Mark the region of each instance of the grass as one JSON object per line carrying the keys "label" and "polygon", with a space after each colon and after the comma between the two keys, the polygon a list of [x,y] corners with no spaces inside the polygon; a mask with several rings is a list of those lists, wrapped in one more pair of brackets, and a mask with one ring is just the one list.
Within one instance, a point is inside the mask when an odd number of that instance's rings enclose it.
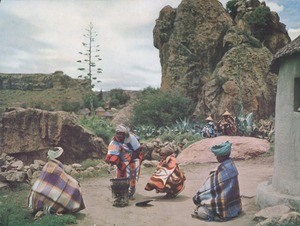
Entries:
{"label": "grass", "polygon": [[[76,216],[71,214],[57,215],[46,215],[36,220],[34,220],[31,209],[27,205],[27,197],[29,193],[31,186],[28,184],[13,184],[8,188],[0,190],[0,226],[62,226],[72,224],[76,224]],[[85,170],[90,167],[95,167],[96,170],[89,172],[83,172],[83,171],[76,175],[72,175],[77,179],[81,179],[97,177],[107,176],[111,169],[109,165],[102,160],[92,159],[88,159],[82,162],[82,170]],[[97,169],[96,165],[100,165],[101,167]]]}
{"label": "grass", "polygon": [[35,220],[32,218],[34,217],[32,214],[31,209],[27,207],[27,197],[29,193],[30,189],[30,185],[26,184],[15,184],[9,188],[0,190],[0,225],[3,226],[55,226],[59,225],[62,226],[70,224],[76,224],[76,216],[68,214],[58,216],[56,215],[47,215],[39,219]]}
{"label": "grass", "polygon": [[5,108],[10,107],[34,107],[41,108],[45,110],[62,110],[62,104],[65,103],[79,102],[83,102],[82,91],[77,87],[73,89],[69,88],[64,90],[54,89],[48,89],[40,91],[34,91],[12,90],[0,90],[0,112],[4,112]]}

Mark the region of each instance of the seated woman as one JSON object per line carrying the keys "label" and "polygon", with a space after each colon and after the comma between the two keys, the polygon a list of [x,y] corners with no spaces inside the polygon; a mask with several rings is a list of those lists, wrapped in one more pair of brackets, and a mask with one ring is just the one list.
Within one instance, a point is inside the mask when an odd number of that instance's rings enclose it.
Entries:
{"label": "seated woman", "polygon": [[166,193],[165,198],[173,198],[177,196],[184,188],[184,182],[186,179],[182,171],[179,169],[177,161],[174,155],[173,156],[173,151],[171,147],[167,146],[163,148],[160,153],[161,160],[158,165],[156,171],[152,175],[149,181],[146,185],[145,190],[151,191],[151,190],[155,189],[157,193]]}
{"label": "seated woman", "polygon": [[49,161],[45,164],[39,177],[35,182],[32,187],[28,199],[28,206],[32,209],[34,214],[39,211],[43,211],[45,213],[55,213],[53,214],[72,213],[77,212],[85,208],[79,184],[76,180],[65,172],[63,168],[63,164],[58,160],[62,158],[63,150],[61,147],[56,147],[49,150],[48,153],[48,157]]}
{"label": "seated woman", "polygon": [[216,137],[217,135],[215,130],[215,126],[212,118],[210,114],[205,120],[206,122],[206,124],[201,131],[202,136],[205,138],[209,138]]}
{"label": "seated woman", "polygon": [[235,121],[231,114],[226,110],[222,115],[222,117],[220,121],[219,121],[217,125],[218,131],[222,133],[222,135],[225,135],[232,136],[236,135],[237,131],[237,127],[236,126]]}
{"label": "seated woman", "polygon": [[242,209],[239,187],[238,178],[238,172],[232,159],[229,157],[231,152],[231,143],[227,141],[226,142],[212,147],[211,150],[215,155],[217,159],[220,164],[216,170],[211,171],[209,176],[203,185],[196,194],[193,198],[193,202],[197,207],[192,215],[192,217],[210,221],[225,221],[237,216],[238,216]]}

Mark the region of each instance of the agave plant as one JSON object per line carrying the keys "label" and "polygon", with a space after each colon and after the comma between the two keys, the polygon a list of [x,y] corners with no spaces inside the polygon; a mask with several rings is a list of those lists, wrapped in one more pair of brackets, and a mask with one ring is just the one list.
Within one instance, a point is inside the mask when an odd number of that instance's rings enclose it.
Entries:
{"label": "agave plant", "polygon": [[245,118],[244,116],[236,117],[237,129],[237,134],[245,136],[250,136],[252,133],[255,126],[254,123],[253,114],[251,111]]}

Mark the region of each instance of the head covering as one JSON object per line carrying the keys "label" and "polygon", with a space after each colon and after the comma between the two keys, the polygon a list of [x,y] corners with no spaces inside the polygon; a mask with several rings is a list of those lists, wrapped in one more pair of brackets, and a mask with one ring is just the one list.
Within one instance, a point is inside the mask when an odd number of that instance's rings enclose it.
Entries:
{"label": "head covering", "polygon": [[208,121],[213,121],[212,117],[211,116],[210,114],[205,120]]}
{"label": "head covering", "polygon": [[161,155],[165,155],[168,156],[174,153],[174,150],[168,145],[164,147],[163,147],[160,152],[159,154]]}
{"label": "head covering", "polygon": [[49,149],[49,150],[47,154],[48,154],[48,158],[51,159],[55,159],[61,156],[64,151],[61,147],[56,147]]}
{"label": "head covering", "polygon": [[119,124],[116,128],[116,132],[124,132],[125,134],[129,134],[129,129],[123,124]]}
{"label": "head covering", "polygon": [[120,132],[125,133],[125,137],[124,142],[126,143],[130,143],[131,139],[130,138],[130,129],[123,124],[119,124],[116,128],[116,132]]}
{"label": "head covering", "polygon": [[226,111],[221,115],[224,116],[230,116],[232,115],[228,112],[227,108]]}
{"label": "head covering", "polygon": [[231,143],[228,141],[225,142],[218,145],[215,145],[211,147],[211,150],[215,155],[217,157],[223,156],[230,155],[231,151],[231,149],[232,143]]}

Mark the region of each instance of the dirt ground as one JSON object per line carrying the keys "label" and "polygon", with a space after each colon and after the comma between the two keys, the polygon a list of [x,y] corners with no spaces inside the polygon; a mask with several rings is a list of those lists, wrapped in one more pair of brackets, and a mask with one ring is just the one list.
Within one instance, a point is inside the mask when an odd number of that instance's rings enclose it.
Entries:
{"label": "dirt ground", "polygon": [[[153,191],[147,191],[143,189],[155,168],[142,168],[139,182],[138,182],[135,200],[129,202],[129,206],[121,208],[112,206],[113,200],[109,180],[113,175],[103,178],[97,178],[85,180],[81,182],[83,197],[86,205],[86,209],[77,214],[78,226],[123,226],[172,225],[185,225],[189,226],[198,225],[209,226],[222,225],[230,225],[245,226],[254,224],[253,220],[254,214],[258,212],[259,208],[255,203],[255,196],[257,185],[261,182],[271,179],[273,172],[273,156],[263,157],[241,161],[235,161],[237,167],[239,172],[239,181],[243,207],[243,211],[240,216],[228,222],[207,222],[192,218],[191,214],[196,206],[192,203],[192,198],[205,180],[208,175],[210,170],[214,169],[219,163],[179,165],[186,175],[185,189],[174,199],[163,199],[163,194],[158,194]],[[137,207],[134,203],[148,199],[155,199],[147,207]]]}

